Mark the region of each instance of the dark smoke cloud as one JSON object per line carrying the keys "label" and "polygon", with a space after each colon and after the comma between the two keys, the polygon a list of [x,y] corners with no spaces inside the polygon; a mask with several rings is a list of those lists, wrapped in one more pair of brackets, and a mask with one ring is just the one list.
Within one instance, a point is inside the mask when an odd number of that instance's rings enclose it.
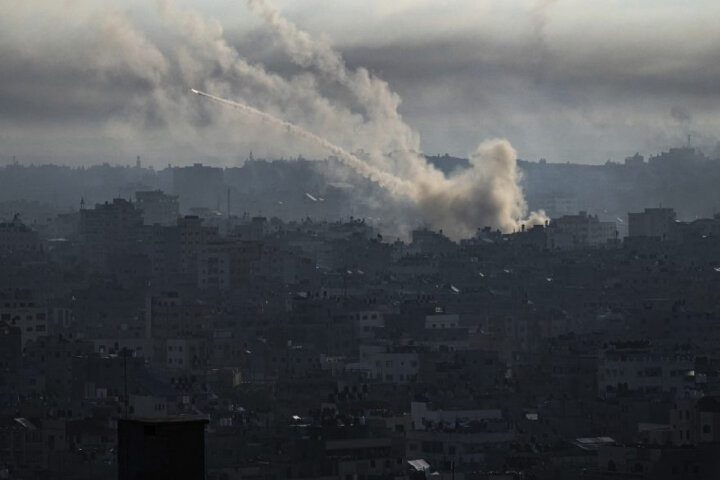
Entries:
{"label": "dark smoke cloud", "polygon": [[689,111],[685,108],[677,105],[673,105],[670,111],[670,116],[674,119],[679,123],[689,123],[692,121],[692,117]]}

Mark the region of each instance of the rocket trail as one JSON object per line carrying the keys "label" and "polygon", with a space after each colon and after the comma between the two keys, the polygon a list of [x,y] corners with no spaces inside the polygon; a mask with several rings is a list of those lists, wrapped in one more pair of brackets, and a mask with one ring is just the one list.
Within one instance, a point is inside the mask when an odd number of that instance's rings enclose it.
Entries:
{"label": "rocket trail", "polygon": [[192,88],[191,92],[198,95],[239,110],[244,113],[258,118],[279,127],[286,128],[288,132],[317,145],[335,155],[344,163],[365,177],[376,182],[392,193],[403,195],[412,199],[417,198],[417,189],[415,185],[394,175],[369,164],[337,145],[299,126],[271,115],[248,105],[226,99]]}

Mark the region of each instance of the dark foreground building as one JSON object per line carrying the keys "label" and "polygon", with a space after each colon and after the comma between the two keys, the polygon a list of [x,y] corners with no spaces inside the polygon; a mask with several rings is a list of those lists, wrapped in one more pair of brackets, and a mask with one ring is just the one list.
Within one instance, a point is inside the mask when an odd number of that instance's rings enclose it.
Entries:
{"label": "dark foreground building", "polygon": [[141,480],[145,479],[162,480],[201,480],[205,478],[205,457],[204,430],[208,421],[203,419],[168,418],[167,419],[133,420],[124,419],[118,421],[118,454],[119,480]]}

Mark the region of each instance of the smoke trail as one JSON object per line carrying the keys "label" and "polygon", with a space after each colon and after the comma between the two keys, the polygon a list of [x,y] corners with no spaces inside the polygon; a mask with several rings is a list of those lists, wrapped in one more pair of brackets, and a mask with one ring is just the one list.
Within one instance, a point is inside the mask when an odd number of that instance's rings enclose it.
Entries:
{"label": "smoke trail", "polygon": [[193,89],[193,93],[232,107],[264,121],[285,129],[290,133],[315,144],[337,156],[344,163],[365,177],[375,181],[396,197],[405,197],[416,203],[427,221],[435,227],[442,228],[447,235],[455,239],[466,238],[472,235],[477,227],[493,218],[498,222],[492,225],[506,231],[516,230],[521,223],[535,224],[545,222],[544,212],[534,213],[526,221],[520,221],[526,211],[526,205],[519,185],[515,159],[517,154],[506,140],[498,139],[485,142],[469,157],[473,166],[483,168],[472,168],[467,174],[441,179],[416,178],[414,182],[403,180],[385,171],[380,170],[325,139],[291,123],[244,104]]}
{"label": "smoke trail", "polygon": [[313,67],[332,80],[347,88],[353,94],[364,109],[367,117],[365,127],[372,130],[374,141],[379,143],[379,152],[397,151],[420,151],[420,136],[405,123],[398,111],[402,98],[391,90],[387,82],[372,74],[365,68],[348,69],[341,55],[333,49],[326,41],[316,39],[280,15],[278,9],[266,0],[246,0],[249,7],[263,18],[275,31],[290,59],[299,66],[306,68]]}
{"label": "smoke trail", "polygon": [[[532,213],[526,221],[527,207],[517,174],[516,153],[507,140],[494,140],[482,143],[470,157],[472,168],[450,178],[446,177],[415,152],[419,150],[419,137],[403,120],[398,110],[401,99],[386,82],[362,68],[353,71],[348,69],[342,57],[325,42],[313,39],[311,35],[281,16],[278,10],[268,0],[246,0],[251,9],[262,17],[274,30],[292,61],[305,68],[314,68],[327,77],[348,89],[365,109],[368,124],[373,125],[378,132],[370,149],[369,161],[383,171],[390,171],[394,177],[406,178],[415,188],[410,195],[426,220],[435,228],[442,228],[451,238],[458,239],[472,235],[478,227],[489,225],[505,231],[518,230],[521,223],[539,223],[545,220],[544,212]],[[389,150],[396,150],[391,161],[383,154]]]}
{"label": "smoke trail", "polygon": [[178,8],[172,0],[156,0],[157,9],[160,16],[166,23],[180,32],[173,46],[181,76],[186,86],[194,86],[228,98],[253,98],[253,105],[264,111],[270,111],[293,123],[321,131],[335,143],[344,145],[347,149],[357,149],[375,135],[366,128],[362,116],[339,103],[330,101],[319,89],[315,76],[310,73],[297,74],[287,78],[267,70],[262,64],[252,63],[243,57],[232,44],[225,40],[221,23],[203,17],[195,11]]}
{"label": "smoke trail", "polygon": [[200,96],[206,97],[212,100],[235,108],[247,114],[254,116],[279,127],[286,128],[288,132],[311,142],[332,153],[346,164],[365,177],[377,182],[384,188],[396,195],[401,195],[415,198],[415,187],[409,182],[400,179],[387,172],[378,169],[366,163],[342,148],[317,135],[289,122],[277,118],[269,114],[244,104],[226,99],[194,89],[190,90]]}

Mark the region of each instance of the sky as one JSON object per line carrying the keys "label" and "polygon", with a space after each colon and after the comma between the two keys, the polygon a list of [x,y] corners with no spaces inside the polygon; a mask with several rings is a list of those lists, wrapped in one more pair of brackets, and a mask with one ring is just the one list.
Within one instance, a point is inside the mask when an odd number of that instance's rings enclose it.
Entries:
{"label": "sky", "polygon": [[[0,165],[15,157],[20,163],[133,163],[136,155],[155,167],[201,162],[220,165],[238,165],[253,151],[255,157],[319,157],[329,153],[267,124],[189,94],[194,87],[244,103],[289,121],[354,153],[380,144],[384,149],[413,148],[429,154],[469,155],[485,139],[506,138],[522,159],[558,162],[599,163],[618,161],[637,152],[650,155],[688,141],[714,155],[720,130],[720,31],[715,24],[720,15],[719,1],[613,0],[602,2],[571,0],[360,0],[276,0],[273,4],[281,18],[302,33],[294,46],[251,3],[241,0],[54,0],[0,0]],[[340,55],[350,73],[367,70],[371,84],[387,101],[378,103],[381,113],[368,111],[355,93],[296,49],[311,42],[314,54]]]}

